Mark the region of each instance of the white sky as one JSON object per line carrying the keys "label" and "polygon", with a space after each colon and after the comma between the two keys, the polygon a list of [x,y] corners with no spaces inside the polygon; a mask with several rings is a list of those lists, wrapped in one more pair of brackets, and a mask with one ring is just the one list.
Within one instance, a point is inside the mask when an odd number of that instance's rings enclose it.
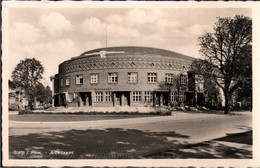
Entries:
{"label": "white sky", "polygon": [[8,13],[9,23],[9,72],[9,78],[14,68],[22,59],[29,58],[35,58],[41,62],[45,68],[43,84],[47,85],[51,85],[49,77],[57,73],[59,64],[66,60],[79,55],[85,51],[101,47],[105,47],[106,37],[106,24],[108,33],[108,47],[115,46],[140,46],[160,48],[169,50],[190,56],[198,58],[200,57],[198,52],[199,48],[197,38],[206,31],[211,31],[217,17],[233,17],[237,14],[241,14],[251,17],[251,10],[243,8],[231,9],[233,8],[203,9],[149,9],[127,8],[123,9],[115,8],[111,9],[65,8],[11,8]]}

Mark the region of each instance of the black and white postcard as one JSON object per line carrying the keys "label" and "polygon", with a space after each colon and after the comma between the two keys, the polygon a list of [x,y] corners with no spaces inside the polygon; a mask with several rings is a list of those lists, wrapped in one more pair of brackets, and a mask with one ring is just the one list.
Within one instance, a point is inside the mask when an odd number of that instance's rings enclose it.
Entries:
{"label": "black and white postcard", "polygon": [[258,123],[259,117],[258,90],[259,37],[259,2],[78,2],[72,1],[46,2],[27,2],[3,1],[2,6],[2,33],[2,115],[3,165],[8,166],[139,166],[145,167],[190,166],[229,166],[252,167],[259,166],[259,130]]}

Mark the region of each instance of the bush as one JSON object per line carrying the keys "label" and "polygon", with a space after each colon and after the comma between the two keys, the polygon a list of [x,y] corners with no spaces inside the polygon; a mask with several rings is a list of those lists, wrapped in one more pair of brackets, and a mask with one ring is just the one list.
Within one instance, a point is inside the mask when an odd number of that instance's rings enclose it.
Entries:
{"label": "bush", "polygon": [[164,114],[167,115],[172,115],[172,111],[168,111]]}
{"label": "bush", "polygon": [[183,107],[177,107],[176,109],[179,111],[184,111],[187,110]]}
{"label": "bush", "polygon": [[163,115],[163,112],[161,111],[156,111],[156,114],[159,115]]}
{"label": "bush", "polygon": [[190,107],[190,110],[193,111],[198,111],[198,109],[194,107]]}
{"label": "bush", "polygon": [[184,107],[186,111],[191,111],[191,107],[187,106]]}
{"label": "bush", "polygon": [[150,112],[147,114],[152,115],[156,115],[156,112]]}
{"label": "bush", "polygon": [[20,115],[25,114],[32,114],[34,113],[30,110],[21,110],[17,113]]}
{"label": "bush", "polygon": [[197,106],[197,109],[202,111],[206,111],[208,109],[204,106]]}
{"label": "bush", "polygon": [[74,113],[78,115],[83,115],[85,113],[82,111]]}
{"label": "bush", "polygon": [[153,112],[152,115],[171,115],[172,113],[172,108],[166,107],[167,108],[161,107],[160,108],[156,108],[156,112]]}
{"label": "bush", "polygon": [[121,111],[117,113],[123,115],[128,115],[132,113],[125,111]]}
{"label": "bush", "polygon": [[156,111],[154,112],[141,113],[139,112],[130,112],[126,111],[114,112],[116,111],[111,112],[105,111],[107,112],[94,112],[96,111],[85,112],[81,111],[72,113],[73,112],[62,112],[58,113],[46,112],[34,112],[30,110],[20,110],[18,114],[20,115],[25,114],[57,114],[70,115],[74,114],[72,115],[170,115],[172,114],[172,110],[170,109],[165,109],[159,108],[161,109],[156,109]]}

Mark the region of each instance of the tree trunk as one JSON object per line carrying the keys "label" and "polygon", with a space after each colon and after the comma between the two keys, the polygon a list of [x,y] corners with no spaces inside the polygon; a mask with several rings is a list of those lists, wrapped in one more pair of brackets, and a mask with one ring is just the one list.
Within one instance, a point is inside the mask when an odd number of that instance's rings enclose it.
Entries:
{"label": "tree trunk", "polygon": [[228,94],[229,93],[224,93],[225,97],[225,109],[224,114],[229,114],[230,112],[230,98]]}
{"label": "tree trunk", "polygon": [[35,96],[33,99],[33,105],[34,109],[38,108],[36,107],[37,103],[37,100]]}
{"label": "tree trunk", "polygon": [[28,104],[29,106],[29,110],[30,110],[34,109],[32,107],[32,102],[30,100]]}

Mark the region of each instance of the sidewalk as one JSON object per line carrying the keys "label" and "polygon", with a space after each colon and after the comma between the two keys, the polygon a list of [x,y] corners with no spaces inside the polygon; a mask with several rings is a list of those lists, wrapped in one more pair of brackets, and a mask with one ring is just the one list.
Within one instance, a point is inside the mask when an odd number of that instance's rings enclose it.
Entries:
{"label": "sidewalk", "polygon": [[192,114],[192,113],[175,112],[170,116],[146,117],[138,118],[120,119],[112,120],[108,120],[86,121],[77,121],[55,122],[46,122],[24,121],[9,121],[9,128],[62,128],[66,129],[75,128],[104,128],[112,126],[116,126],[133,125],[138,124],[153,123],[167,121],[175,121],[184,120],[210,118],[221,117],[219,118],[224,118],[228,117],[223,115],[219,115],[200,113],[196,113]]}
{"label": "sidewalk", "polygon": [[[86,112],[131,112],[147,113],[156,111],[156,108],[152,107],[140,107],[122,106],[104,107],[83,106],[82,106],[78,107],[52,107],[48,109],[44,110],[33,110],[36,114],[37,112],[44,113],[69,113]],[[162,106],[161,109],[164,109]]]}
{"label": "sidewalk", "polygon": [[8,114],[11,115],[18,115],[19,112],[17,111],[8,111]]}

